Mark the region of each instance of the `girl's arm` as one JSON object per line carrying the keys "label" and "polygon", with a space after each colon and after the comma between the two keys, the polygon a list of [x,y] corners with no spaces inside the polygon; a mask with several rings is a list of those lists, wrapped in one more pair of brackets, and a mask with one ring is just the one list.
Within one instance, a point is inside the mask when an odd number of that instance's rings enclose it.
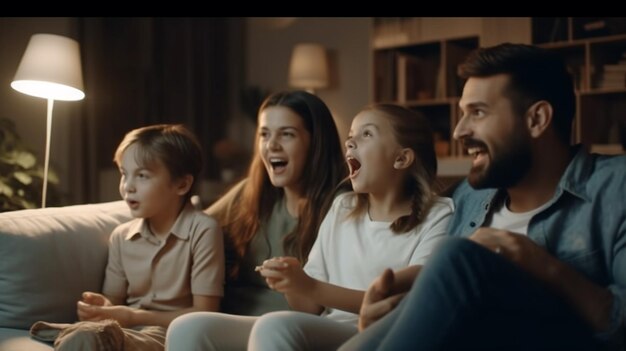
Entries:
{"label": "girl's arm", "polygon": [[280,257],[266,260],[260,268],[260,274],[265,277],[269,287],[272,289],[285,294],[291,308],[295,310],[317,314],[321,313],[324,307],[335,308],[354,313],[358,313],[364,295],[364,291],[352,290],[317,280],[308,276],[303,270],[299,261],[293,257]]}
{"label": "girl's arm", "polygon": [[[308,292],[309,300],[314,302],[318,306],[325,306],[331,308],[338,309],[358,314],[364,295],[364,291],[349,289],[317,280],[309,277],[309,279],[314,280],[313,289]],[[290,294],[286,294],[286,297],[291,307],[295,309],[297,308],[292,305],[291,299],[293,298]],[[322,311],[320,310],[317,314],[318,314]]]}

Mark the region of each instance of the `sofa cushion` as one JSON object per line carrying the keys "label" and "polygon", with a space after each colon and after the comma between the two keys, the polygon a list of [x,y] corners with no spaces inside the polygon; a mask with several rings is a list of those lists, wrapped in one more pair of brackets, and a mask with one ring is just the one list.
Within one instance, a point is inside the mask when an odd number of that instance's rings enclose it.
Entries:
{"label": "sofa cushion", "polygon": [[108,251],[108,238],[115,226],[130,219],[129,210],[123,201],[105,203],[9,212],[0,214],[0,255],[2,262],[0,266],[0,327],[26,329],[39,320],[55,322],[72,322],[76,320],[76,303],[84,290],[101,291]]}
{"label": "sofa cushion", "polygon": [[54,349],[51,343],[45,343],[32,338],[27,330],[0,328],[0,351],[53,351]]}

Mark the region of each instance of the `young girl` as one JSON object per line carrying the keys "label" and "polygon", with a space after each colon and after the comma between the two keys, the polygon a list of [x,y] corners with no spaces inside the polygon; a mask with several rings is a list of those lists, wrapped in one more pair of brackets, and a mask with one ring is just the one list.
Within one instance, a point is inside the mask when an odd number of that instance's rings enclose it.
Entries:
{"label": "young girl", "polygon": [[[175,317],[193,311],[217,311],[223,291],[224,271],[224,250],[222,233],[216,221],[192,206],[190,202],[191,190],[202,168],[202,152],[195,136],[181,125],[154,125],[133,130],[127,134],[118,147],[114,159],[121,173],[119,191],[135,219],[120,225],[111,233],[108,261],[102,293],[84,292],[77,306],[78,318],[84,322],[97,322],[102,324],[79,323],[62,331],[54,347],[60,350],[124,350],[164,350],[166,328]],[[114,340],[117,344],[105,346]]]}
{"label": "young girl", "polygon": [[287,255],[305,260],[315,240],[321,222],[331,205],[338,185],[346,177],[347,172],[336,127],[330,112],[322,100],[314,95],[301,91],[274,94],[266,99],[259,110],[255,153],[246,179],[237,185],[206,211],[218,219],[226,234],[228,277],[221,313],[196,313],[187,315],[174,321],[168,330],[167,343],[170,350],[220,350],[245,349],[250,330],[257,316],[267,312],[288,309],[288,305],[283,295],[268,288],[264,280],[253,269],[269,257]]}
{"label": "young girl", "polygon": [[432,133],[424,117],[400,106],[381,104],[366,108],[354,118],[346,145],[346,159],[350,169],[350,179],[354,192],[338,196],[323,222],[316,242],[303,269],[296,257],[280,257],[267,260],[259,269],[270,287],[285,294],[292,309],[302,312],[275,312],[264,315],[254,325],[249,341],[248,350],[320,350],[335,349],[357,332],[357,315],[365,290],[376,277],[387,268],[398,270],[410,265],[423,264],[438,241],[445,236],[447,224],[453,211],[451,199],[435,197],[432,188],[437,168]]}

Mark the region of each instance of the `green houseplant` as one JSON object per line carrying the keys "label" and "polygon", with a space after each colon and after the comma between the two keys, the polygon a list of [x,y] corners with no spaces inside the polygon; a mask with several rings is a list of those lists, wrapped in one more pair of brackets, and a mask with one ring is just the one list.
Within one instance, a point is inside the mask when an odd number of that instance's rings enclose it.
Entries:
{"label": "green houseplant", "polygon": [[[15,125],[10,119],[0,118],[0,212],[41,207],[41,200],[43,181],[43,167],[38,164],[36,156],[26,146],[16,132]],[[56,186],[59,177],[50,169],[48,176],[48,205],[58,204],[58,196]]]}

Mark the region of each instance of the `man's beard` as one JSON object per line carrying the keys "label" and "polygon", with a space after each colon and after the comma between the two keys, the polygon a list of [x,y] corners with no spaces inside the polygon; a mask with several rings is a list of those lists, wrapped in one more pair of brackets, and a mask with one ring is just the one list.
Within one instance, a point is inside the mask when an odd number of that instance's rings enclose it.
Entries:
{"label": "man's beard", "polygon": [[[508,144],[494,155],[490,152],[490,159],[487,167],[472,167],[468,176],[468,181],[471,186],[476,189],[495,188],[509,188],[517,184],[526,174],[530,167],[532,159],[530,145],[528,138],[522,135],[514,133]],[[476,141],[469,141],[465,144],[481,144],[487,150],[486,146],[482,142]]]}

